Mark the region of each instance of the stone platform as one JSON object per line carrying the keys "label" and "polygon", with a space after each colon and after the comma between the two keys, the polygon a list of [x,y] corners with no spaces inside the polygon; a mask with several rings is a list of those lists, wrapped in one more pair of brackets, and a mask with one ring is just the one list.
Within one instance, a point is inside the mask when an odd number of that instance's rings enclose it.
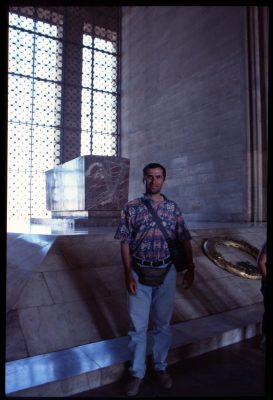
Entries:
{"label": "stone platform", "polygon": [[[126,337],[128,325],[126,306],[126,292],[118,242],[113,239],[115,229],[111,227],[76,228],[70,229],[61,226],[58,230],[52,231],[52,227],[35,225],[20,233],[13,232],[8,233],[7,306],[7,336],[6,340],[7,380],[13,375],[12,382],[21,382],[19,370],[27,371],[33,360],[50,360],[53,353],[60,356],[56,365],[50,369],[55,379],[37,383],[34,388],[32,383],[23,389],[18,386],[8,389],[12,393],[19,390],[30,391],[38,396],[53,392],[62,396],[86,390],[94,384],[105,384],[105,380],[117,379],[124,370],[124,359],[117,361],[113,353],[106,351],[105,362],[109,361],[108,370],[94,360],[95,364],[89,360],[85,359],[88,371],[77,373],[83,363],[77,358],[78,351],[92,345],[100,347],[104,343],[111,347],[111,343],[119,343],[126,349]],[[182,288],[182,275],[178,276],[174,311],[172,322],[174,337],[174,346],[181,350],[170,353],[170,362],[175,362],[180,356],[191,355],[230,343],[258,333],[260,329],[262,302],[259,279],[254,280],[234,275],[216,266],[205,254],[202,247],[205,239],[216,236],[245,240],[259,249],[266,237],[266,225],[237,224],[205,225],[188,224],[193,238],[192,242],[194,259],[196,266],[196,274],[194,286],[186,292]],[[73,363],[75,369],[72,375],[60,376],[58,372],[66,374],[67,354],[74,354],[79,364]],[[50,365],[45,362],[37,368],[46,372]],[[65,385],[61,383],[66,379],[72,380]],[[205,336],[196,337],[202,330]],[[36,367],[33,367],[34,374],[36,378]],[[230,326],[228,315],[232,320]]]}

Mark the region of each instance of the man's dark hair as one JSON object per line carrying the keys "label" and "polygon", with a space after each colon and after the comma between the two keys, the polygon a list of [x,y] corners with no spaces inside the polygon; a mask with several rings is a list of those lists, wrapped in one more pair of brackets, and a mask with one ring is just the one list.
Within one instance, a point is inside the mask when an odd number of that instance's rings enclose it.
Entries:
{"label": "man's dark hair", "polygon": [[165,167],[158,163],[150,163],[144,167],[143,170],[143,181],[147,173],[147,171],[148,169],[161,168],[163,172],[163,176],[165,181],[166,175],[166,171]]}

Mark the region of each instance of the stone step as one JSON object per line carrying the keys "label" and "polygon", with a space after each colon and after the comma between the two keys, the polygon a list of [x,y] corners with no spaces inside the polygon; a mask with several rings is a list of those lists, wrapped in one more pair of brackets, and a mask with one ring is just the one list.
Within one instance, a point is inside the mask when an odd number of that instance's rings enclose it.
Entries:
{"label": "stone step", "polygon": [[[6,363],[6,396],[32,396],[43,397],[50,396],[65,397],[112,383],[120,379],[126,370],[130,357],[128,346],[128,336],[83,345],[64,350],[26,358]],[[187,358],[194,357],[205,353],[261,334],[261,323],[263,311],[263,303],[256,304],[172,325],[173,340],[168,359],[169,364],[173,364]],[[147,354],[151,355],[151,332],[148,332],[148,345]]]}

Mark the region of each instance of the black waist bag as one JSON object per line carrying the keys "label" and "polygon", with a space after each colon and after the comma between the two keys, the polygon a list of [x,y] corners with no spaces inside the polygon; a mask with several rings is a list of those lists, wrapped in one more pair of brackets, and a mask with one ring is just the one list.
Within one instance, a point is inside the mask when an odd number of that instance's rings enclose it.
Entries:
{"label": "black waist bag", "polygon": [[140,283],[150,286],[157,286],[161,285],[164,281],[165,278],[171,267],[171,262],[166,268],[150,267],[140,267],[134,260],[133,263],[133,268],[138,275]]}

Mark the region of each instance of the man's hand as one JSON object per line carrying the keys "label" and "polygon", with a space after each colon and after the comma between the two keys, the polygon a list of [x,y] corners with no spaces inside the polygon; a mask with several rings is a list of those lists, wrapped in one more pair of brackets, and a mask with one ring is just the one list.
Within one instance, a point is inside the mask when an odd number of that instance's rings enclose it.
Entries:
{"label": "man's hand", "polygon": [[135,295],[137,291],[137,283],[135,279],[134,278],[131,273],[127,274],[126,275],[126,280],[125,278],[126,283],[126,287],[128,292],[131,294]]}
{"label": "man's hand", "polygon": [[191,287],[193,283],[194,279],[194,268],[189,268],[191,269],[187,269],[185,273],[184,273],[182,285],[183,289],[187,289]]}
{"label": "man's hand", "polygon": [[194,270],[195,266],[193,262],[192,251],[191,243],[190,240],[182,240],[181,242],[182,246],[183,246],[187,261],[187,265],[186,266],[188,267],[183,277],[182,286],[185,290],[191,287],[193,283],[194,279]]}
{"label": "man's hand", "polygon": [[127,291],[131,294],[136,294],[137,290],[137,283],[132,274],[132,270],[131,266],[132,262],[130,252],[129,245],[126,243],[121,242],[121,253],[124,269],[125,275],[125,279]]}

